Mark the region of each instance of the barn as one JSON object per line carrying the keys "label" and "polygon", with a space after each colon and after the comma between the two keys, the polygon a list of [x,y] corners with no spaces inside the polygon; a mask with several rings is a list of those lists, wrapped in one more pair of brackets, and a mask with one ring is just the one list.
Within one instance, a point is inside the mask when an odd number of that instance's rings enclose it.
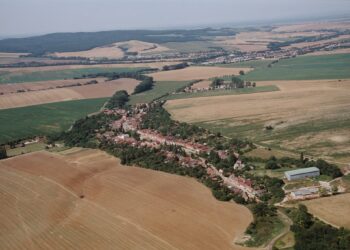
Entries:
{"label": "barn", "polygon": [[289,181],[301,179],[309,177],[316,177],[320,175],[320,171],[318,168],[314,167],[309,167],[311,168],[304,168],[285,172],[285,176]]}

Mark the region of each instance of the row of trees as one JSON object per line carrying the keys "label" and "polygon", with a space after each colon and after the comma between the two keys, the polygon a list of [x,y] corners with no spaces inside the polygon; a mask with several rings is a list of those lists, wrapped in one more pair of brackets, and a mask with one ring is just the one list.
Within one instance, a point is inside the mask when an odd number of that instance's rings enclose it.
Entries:
{"label": "row of trees", "polygon": [[138,84],[135,88],[133,94],[135,94],[143,92],[149,90],[153,88],[154,82],[152,77],[145,76],[141,83]]}
{"label": "row of trees", "polygon": [[228,82],[221,78],[216,78],[212,81],[211,86],[211,87],[216,88],[223,86],[227,87],[228,88],[237,88],[252,87],[256,87],[256,84],[257,83],[248,81],[246,82],[240,78],[235,76],[232,76],[231,79],[232,80]]}
{"label": "row of trees", "polygon": [[185,68],[189,66],[188,63],[185,62],[183,63],[172,65],[167,65],[163,66],[162,70],[164,71],[175,70],[181,69]]}

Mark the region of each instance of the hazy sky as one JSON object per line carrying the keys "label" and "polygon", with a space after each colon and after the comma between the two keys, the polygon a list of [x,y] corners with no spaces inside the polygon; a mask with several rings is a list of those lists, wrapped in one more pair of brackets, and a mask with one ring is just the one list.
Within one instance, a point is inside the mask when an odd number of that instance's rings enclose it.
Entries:
{"label": "hazy sky", "polygon": [[9,36],[23,34],[37,34],[53,32],[76,31],[90,31],[119,29],[142,28],[191,27],[205,25],[231,23],[278,20],[296,18],[300,19],[324,16],[344,15],[350,13],[350,0],[0,0],[0,36]]}

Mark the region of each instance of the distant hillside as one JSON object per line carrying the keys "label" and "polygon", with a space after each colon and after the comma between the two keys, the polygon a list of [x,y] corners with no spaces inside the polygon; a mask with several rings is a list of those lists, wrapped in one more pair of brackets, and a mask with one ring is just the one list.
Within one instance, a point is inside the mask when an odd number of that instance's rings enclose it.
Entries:
{"label": "distant hillside", "polygon": [[138,40],[146,42],[158,43],[196,41],[203,40],[203,36],[225,36],[234,35],[235,31],[231,29],[216,29],[206,28],[208,29],[186,30],[164,30],[160,31],[142,30],[126,30],[91,32],[67,33],[56,33],[45,35],[26,38],[15,38],[0,40],[0,52],[24,52],[39,55],[49,52],[69,52],[87,50],[97,47],[117,42],[132,40]]}

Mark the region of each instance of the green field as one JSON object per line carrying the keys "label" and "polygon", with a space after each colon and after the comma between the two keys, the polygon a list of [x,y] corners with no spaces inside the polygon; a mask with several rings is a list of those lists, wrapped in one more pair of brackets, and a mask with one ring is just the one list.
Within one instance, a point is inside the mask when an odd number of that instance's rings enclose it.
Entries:
{"label": "green field", "polygon": [[[279,62],[272,65],[272,67],[267,67],[268,64],[261,63],[260,65],[256,65],[256,69],[246,74],[243,78],[246,80],[254,81],[277,80],[301,80],[334,79],[339,79],[350,78],[350,54],[339,54],[335,55],[307,56],[301,56],[294,58],[280,60]],[[236,64],[242,66],[245,64]]]}
{"label": "green field", "polygon": [[2,72],[0,75],[0,83],[20,83],[27,82],[44,81],[55,80],[70,79],[84,75],[102,73],[108,73],[113,72],[117,73],[126,72],[133,72],[141,70],[146,68],[85,68],[83,69],[71,69],[52,71],[36,71],[28,73],[16,73]]}
{"label": "green field", "polygon": [[161,97],[168,93],[171,93],[175,91],[188,85],[189,85],[190,81],[160,81],[155,83],[154,87],[150,90],[134,95],[133,94],[130,98],[129,104],[143,103],[147,103],[152,101],[153,100]]}
{"label": "green field", "polygon": [[0,144],[9,141],[37,135],[45,135],[63,130],[69,128],[74,121],[87,115],[88,114],[98,111],[106,101],[109,98],[100,98],[96,99],[91,99],[72,101],[53,103],[12,109],[0,110]]}
{"label": "green field", "polygon": [[167,100],[182,99],[201,97],[217,96],[230,95],[235,95],[246,94],[264,92],[279,91],[278,87],[274,85],[270,85],[272,86],[263,86],[252,88],[244,88],[228,90],[215,90],[202,92],[192,93],[183,93],[170,95],[164,98]]}

